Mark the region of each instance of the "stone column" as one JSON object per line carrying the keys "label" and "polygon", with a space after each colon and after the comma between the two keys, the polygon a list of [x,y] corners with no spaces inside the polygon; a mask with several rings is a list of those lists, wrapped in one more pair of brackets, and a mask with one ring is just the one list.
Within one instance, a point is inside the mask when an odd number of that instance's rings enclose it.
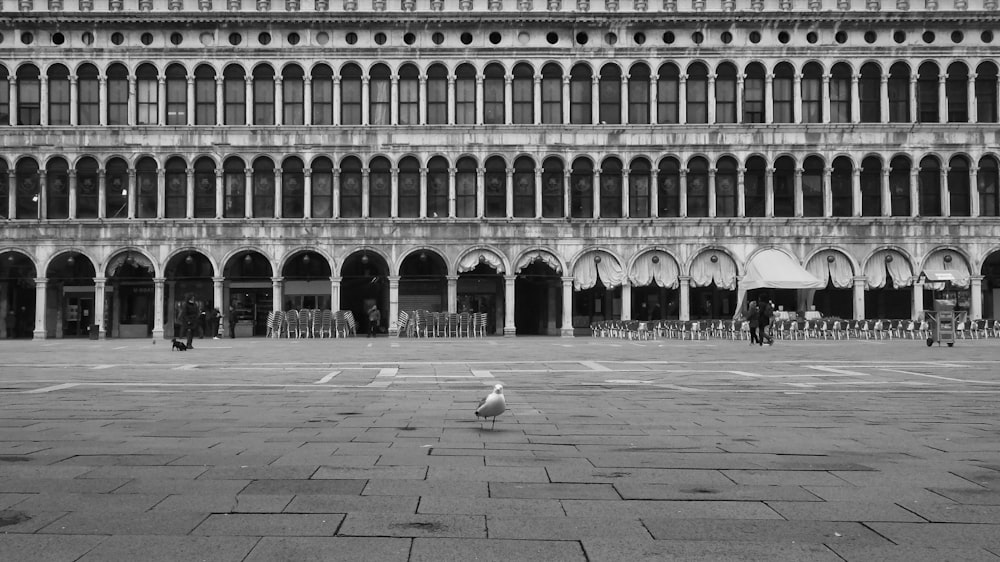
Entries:
{"label": "stone column", "polygon": [[918,114],[917,99],[917,82],[918,78],[916,74],[912,74],[909,79],[909,123],[916,123]]}
{"label": "stone column", "polygon": [[244,172],[245,174],[245,185],[244,189],[245,203],[245,218],[251,218],[253,215],[253,172],[252,168],[245,168]]}
{"label": "stone column", "polygon": [[[8,97],[9,101],[8,106],[8,112],[9,118],[8,123],[1,123],[4,125],[17,126],[17,109],[18,105],[17,90],[17,83],[16,79],[8,79]],[[103,101],[102,103],[102,109],[103,107]]]}
{"label": "stone column", "polygon": [[513,182],[514,168],[508,167],[506,170],[505,195],[506,217],[509,218],[513,218],[514,214],[513,193]]}
{"label": "stone column", "polygon": [[560,333],[561,337],[574,337],[574,332],[572,324],[573,292],[573,277],[562,277],[562,323]]}
{"label": "stone column", "polygon": [[[224,287],[225,277],[221,277],[213,276],[212,280],[213,282],[213,307],[218,308],[221,315],[220,320],[227,315],[227,307],[225,306],[224,293]],[[211,335],[214,337],[219,334],[215,333]]]}
{"label": "stone column", "polygon": [[398,188],[399,170],[396,166],[390,169],[390,217],[395,218],[399,217],[398,208],[399,192]]}
{"label": "stone column", "polygon": [[311,175],[312,171],[311,168],[304,168],[303,172],[304,176],[303,197],[303,218],[308,219],[312,217],[312,180]]}
{"label": "stone column", "polygon": [[451,313],[455,313],[458,311],[457,306],[457,291],[458,275],[446,275],[447,287],[447,312]]}
{"label": "stone column", "polygon": [[312,117],[313,113],[312,106],[312,82],[311,77],[305,76],[303,80],[303,126],[312,126]]}
{"label": "stone column", "polygon": [[35,319],[33,335],[33,339],[38,340],[42,340],[47,339],[47,327],[46,323],[47,301],[47,278],[41,277],[34,279],[35,285]]}
{"label": "stone column", "polygon": [[850,123],[860,123],[860,91],[859,84],[860,78],[858,74],[852,74],[851,79],[850,93],[851,97],[851,109]]}
{"label": "stone column", "polygon": [[475,93],[476,97],[475,102],[475,124],[484,124],[484,75],[478,73],[475,78]]}
{"label": "stone column", "polygon": [[568,74],[563,76],[562,98],[561,105],[563,116],[562,124],[568,124],[571,122],[570,101],[570,77]]}
{"label": "stone column", "polygon": [[188,75],[186,78],[186,124],[189,126],[195,126],[195,79],[194,75]]}
{"label": "stone column", "polygon": [[920,216],[922,210],[919,204],[919,169],[918,164],[914,161],[914,165],[910,168],[909,191],[911,211],[910,216],[915,217]]}
{"label": "stone column", "polygon": [[340,125],[342,120],[341,109],[341,82],[338,74],[333,77],[332,106],[332,125]]}
{"label": "stone column", "polygon": [[621,78],[620,97],[621,102],[620,105],[620,124],[629,124],[629,114],[628,110],[629,106],[629,99],[628,84],[629,76],[627,73],[623,73]]}
{"label": "stone column", "polygon": [[681,168],[679,172],[679,217],[683,218],[688,216],[688,208],[687,197],[688,193],[687,182],[687,172],[686,168]]}
{"label": "stone column", "polygon": [[542,218],[542,196],[543,182],[542,169],[540,166],[535,168],[534,181],[535,186],[534,199],[535,218]]}
{"label": "stone column", "polygon": [[592,217],[596,219],[601,217],[601,191],[600,170],[596,167],[593,172],[592,185]]}
{"label": "stone column", "polygon": [[821,179],[822,184],[821,189],[823,200],[823,217],[832,217],[832,176],[833,168],[829,167],[824,167]]}
{"label": "stone column", "polygon": [[484,186],[484,180],[485,168],[481,167],[477,167],[477,174],[476,197],[477,218],[484,218],[485,205],[484,198],[485,193]]}
{"label": "stone column", "polygon": [[713,124],[717,123],[717,114],[716,101],[717,99],[715,91],[716,81],[716,75],[710,73],[707,78],[708,85],[707,88],[707,120],[708,124]]}
{"label": "stone column", "polygon": [[650,182],[650,217],[655,218],[659,216],[659,205],[658,196],[659,186],[658,169],[654,167],[651,171]]}
{"label": "stone column", "polygon": [[802,103],[802,94],[801,85],[803,74],[795,74],[793,78],[793,114],[792,123],[802,123],[803,112]]}
{"label": "stone column", "polygon": [[626,280],[622,285],[622,306],[620,319],[624,321],[631,320],[632,294],[632,285]]}
{"label": "stone column", "polygon": [[564,169],[563,195],[564,205],[564,217],[568,219],[572,217],[571,210],[571,170],[567,168],[568,169]]}
{"label": "stone column", "polygon": [[49,113],[48,109],[49,103],[49,97],[48,86],[49,82],[48,77],[43,74],[39,77],[40,87],[40,125],[45,126],[49,125]]}
{"label": "stone column", "polygon": [[658,98],[658,89],[657,85],[658,77],[657,75],[652,75],[648,84],[649,92],[650,124],[659,124]]}
{"label": "stone column", "polygon": [[[130,220],[136,218],[137,200],[137,191],[136,170],[133,168],[129,168],[127,173],[126,180],[127,216]],[[105,172],[103,169],[99,171],[99,194],[104,189],[105,183]],[[103,211],[99,210],[99,213]]]}
{"label": "stone column", "polygon": [[224,217],[224,183],[223,185],[224,175],[222,169],[217,169],[215,176],[215,217],[220,219]]}
{"label": "stone column", "polygon": [[418,169],[420,174],[419,185],[419,202],[418,217],[425,218],[428,216],[427,207],[427,197],[428,195],[427,190],[428,168],[422,167]]}
{"label": "stone column", "polygon": [[331,306],[331,310],[335,311],[341,309],[341,288],[342,278],[339,276],[333,276],[330,278]]}
{"label": "stone column", "polygon": [[164,288],[165,278],[158,277],[153,279],[154,287],[154,320],[152,334],[154,340],[164,338],[164,296],[165,298]]}
{"label": "stone column", "polygon": [[687,112],[686,85],[687,75],[682,72],[679,76],[678,103],[678,124],[687,124]]}
{"label": "stone column", "polygon": [[282,174],[282,168],[275,168],[274,171],[274,218],[281,218],[283,213],[283,197]]}
{"label": "stone column", "polygon": [[535,124],[542,124],[542,119],[541,115],[542,113],[541,90],[542,76],[539,74],[533,76],[533,117],[532,122]]}
{"label": "stone column", "polygon": [[284,124],[284,117],[283,112],[284,106],[283,93],[283,79],[280,75],[274,77],[274,112],[273,125],[280,126]]}
{"label": "stone column", "polygon": [[7,213],[8,218],[20,218],[16,216],[16,200],[17,190],[13,187],[17,185],[16,171],[13,167],[8,170],[8,215]]}
{"label": "stone column", "polygon": [[774,217],[774,191],[773,184],[774,168],[769,167],[765,169],[765,217]]}
{"label": "stone column", "polygon": [[107,279],[103,276],[94,278],[95,287],[94,296],[94,311],[93,326],[97,329],[98,339],[102,340],[106,339],[106,328],[104,322],[105,311],[106,285]]}
{"label": "stone column", "polygon": [[396,275],[388,275],[389,285],[389,318],[390,327],[394,323],[399,316],[399,286],[400,276]]}
{"label": "stone column", "polygon": [[622,195],[621,206],[621,217],[626,218],[630,218],[630,185],[629,180],[630,168],[623,168],[621,174]]}
{"label": "stone column", "polygon": [[599,76],[595,68],[595,73],[592,77],[591,92],[591,123],[596,125],[600,123],[599,107],[600,103],[599,80]]}
{"label": "stone column", "polygon": [[976,123],[978,120],[978,112],[977,101],[975,93],[975,83],[977,76],[976,72],[972,72],[968,75],[967,90],[967,122],[972,123]]}
{"label": "stone column", "polygon": [[736,216],[741,217],[746,217],[745,191],[745,178],[746,168],[741,166],[738,170],[737,181],[737,205]]}
{"label": "stone column", "polygon": [[924,284],[914,280],[912,287],[912,304],[911,319],[915,320],[922,319],[924,307],[923,296]]}
{"label": "stone column", "polygon": [[157,170],[157,218],[162,219],[165,215],[165,171],[162,167]]}
{"label": "stone column", "polygon": [[426,75],[422,75],[419,77],[418,94],[419,98],[418,103],[418,124],[423,125],[427,123],[427,79]]}
{"label": "stone column", "polygon": [[505,275],[504,278],[505,287],[504,292],[504,309],[505,313],[503,331],[503,336],[512,336],[516,335],[515,317],[516,311],[515,295],[516,293],[515,287],[516,275]]}
{"label": "stone column", "polygon": [[852,216],[857,217],[862,216],[861,176],[861,167],[854,167],[852,170]]}
{"label": "stone column", "polygon": [[449,175],[448,194],[448,215],[451,219],[456,217],[456,180],[457,168],[449,167],[448,170]]}
{"label": "stone column", "polygon": [[983,276],[975,275],[970,277],[970,296],[971,298],[969,314],[971,319],[976,320],[984,318],[983,316],[982,282],[984,278]]}
{"label": "stone column", "polygon": [[224,80],[221,76],[216,79],[216,93],[215,98],[216,120],[216,125],[220,126],[225,124],[224,105]]}
{"label": "stone column", "polygon": [[891,199],[890,178],[891,170],[888,166],[882,169],[883,175],[881,185],[882,216],[891,216],[892,213],[891,208]]}
{"label": "stone column", "polygon": [[[101,167],[98,171],[99,180],[98,183],[98,191],[97,216],[100,220],[106,218],[107,187],[106,182],[106,170]],[[134,179],[135,173],[134,169],[130,168],[128,171],[130,180]]]}
{"label": "stone column", "polygon": [[821,123],[831,123],[831,111],[830,88],[831,75],[826,73],[822,75],[822,114]]}
{"label": "stone column", "polygon": [[948,103],[946,87],[946,81],[947,77],[946,74],[940,74],[939,77],[938,91],[939,103],[938,109],[939,117],[938,122],[943,123],[950,122],[948,108]]}
{"label": "stone column", "polygon": [[708,170],[708,217],[717,217],[716,185],[716,175],[717,169],[711,166]]}
{"label": "stone column", "polygon": [[396,125],[399,123],[399,78],[397,74],[391,74],[390,79],[390,125]]}
{"label": "stone column", "polygon": [[[253,108],[254,104],[253,87],[253,80],[252,75],[245,76],[245,125],[253,125]],[[225,101],[221,99],[217,102],[221,104]]]}
{"label": "stone column", "polygon": [[803,207],[802,179],[804,171],[801,167],[796,167],[794,171],[793,198],[793,213],[795,217],[800,217],[804,216]]}
{"label": "stone column", "polygon": [[69,191],[68,212],[68,218],[73,219],[77,218],[77,183],[76,170],[72,169],[68,169],[68,187]]}
{"label": "stone column", "polygon": [[977,177],[979,170],[976,166],[970,166],[968,173],[969,173],[970,197],[970,217],[979,217],[981,213],[979,193]]}
{"label": "stone column", "polygon": [[889,123],[889,111],[888,90],[887,86],[888,82],[888,75],[883,73],[880,77],[880,121],[883,123]]}
{"label": "stone column", "polygon": [[678,312],[680,321],[690,321],[690,287],[691,277],[682,275],[679,278],[679,308]]}
{"label": "stone column", "polygon": [[47,178],[47,174],[44,170],[40,170],[38,178],[38,192],[37,211],[36,215],[38,219],[47,219],[47,203],[48,197]]}
{"label": "stone column", "polygon": [[332,218],[341,218],[340,199],[341,190],[340,181],[340,176],[341,170],[335,167],[332,171],[332,181],[333,199]]}
{"label": "stone column", "polygon": [[456,120],[456,87],[455,89],[456,80],[454,76],[448,76],[447,93],[447,109],[448,115],[447,120],[448,124],[455,124]]}
{"label": "stone column", "polygon": [[509,125],[513,122],[512,112],[513,106],[512,101],[513,91],[512,86],[513,76],[509,73],[504,76],[504,117],[502,122]]}
{"label": "stone column", "polygon": [[773,84],[774,74],[767,74],[765,77],[765,92],[764,96],[765,100],[764,102],[765,106],[765,117],[764,122],[769,124],[774,122],[774,107]]}
{"label": "stone column", "polygon": [[78,80],[76,76],[69,76],[70,90],[70,125],[78,125],[79,118],[78,113]]}
{"label": "stone column", "polygon": [[855,276],[853,279],[853,311],[855,320],[862,320],[865,316],[865,294],[866,276]]}
{"label": "stone column", "polygon": [[283,277],[271,277],[272,284],[273,306],[273,310],[278,311],[284,310],[283,305]]}
{"label": "stone column", "polygon": [[[950,192],[948,184],[948,174],[950,170],[950,167],[945,165],[939,169],[939,188],[941,203],[941,217],[951,217],[950,198]],[[971,195],[971,187],[970,185],[970,197]]]}
{"label": "stone column", "polygon": [[167,124],[166,111],[166,81],[165,77],[161,76],[157,78],[157,113],[156,124],[162,126]]}

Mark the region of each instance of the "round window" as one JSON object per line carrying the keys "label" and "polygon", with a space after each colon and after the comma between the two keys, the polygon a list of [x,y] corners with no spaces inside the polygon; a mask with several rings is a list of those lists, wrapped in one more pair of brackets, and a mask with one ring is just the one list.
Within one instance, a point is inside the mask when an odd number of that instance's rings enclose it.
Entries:
{"label": "round window", "polygon": [[835,35],[835,39],[838,44],[843,44],[847,42],[848,37],[847,32],[843,31],[838,31]]}
{"label": "round window", "polygon": [[65,41],[65,36],[61,32],[57,32],[52,34],[51,39],[52,43],[56,45],[62,45]]}
{"label": "round window", "polygon": [[174,46],[180,45],[183,41],[183,36],[180,32],[175,32],[170,34],[170,41]]}
{"label": "round window", "polygon": [[296,32],[292,32],[287,35],[287,42],[291,45],[298,45],[301,40],[300,34]]}
{"label": "round window", "polygon": [[576,43],[580,45],[584,45],[588,43],[589,39],[588,33],[580,32],[576,36]]}
{"label": "round window", "polygon": [[952,42],[956,44],[960,43],[964,41],[964,32],[955,30],[951,34],[951,38]]}
{"label": "round window", "polygon": [[153,43],[154,38],[152,33],[147,32],[140,35],[140,40],[142,44],[148,46]]}
{"label": "round window", "polygon": [[720,37],[721,41],[725,44],[730,44],[732,41],[733,37],[731,32],[727,31],[726,31],[722,33]]}
{"label": "round window", "polygon": [[549,44],[556,44],[558,41],[558,34],[554,32],[550,32],[546,34],[546,39]]}
{"label": "round window", "polygon": [[93,33],[89,32],[84,32],[81,37],[82,42],[86,45],[92,45],[94,41],[94,37]]}
{"label": "round window", "polygon": [[675,34],[671,31],[665,31],[662,37],[664,43],[666,44],[670,44],[674,43],[675,39]]}
{"label": "round window", "polygon": [[32,44],[34,40],[34,35],[30,32],[23,32],[21,35],[21,40],[22,44],[28,45]]}
{"label": "round window", "polygon": [[229,36],[229,41],[231,45],[236,46],[242,43],[242,36],[238,33],[233,32]]}
{"label": "round window", "polygon": [[808,32],[806,38],[808,43],[813,44],[817,43],[818,41],[818,33],[811,31],[812,32]]}
{"label": "round window", "polygon": [[435,32],[432,36],[432,40],[434,44],[439,45],[443,44],[445,38],[443,33],[439,32]]}
{"label": "round window", "polygon": [[781,31],[778,35],[778,41],[783,44],[787,44],[790,40],[790,34],[786,31]]}
{"label": "round window", "polygon": [[122,45],[124,41],[124,35],[119,32],[114,32],[111,36],[111,40],[112,44],[117,45]]}
{"label": "round window", "polygon": [[749,39],[751,43],[756,44],[758,44],[761,40],[761,33],[758,31],[751,31],[749,35]]}
{"label": "round window", "polygon": [[468,45],[472,43],[473,39],[473,37],[471,33],[467,32],[463,32],[460,37],[461,42],[465,45]]}
{"label": "round window", "polygon": [[258,40],[259,44],[264,45],[270,45],[272,38],[269,32],[261,32],[258,36]]}
{"label": "round window", "polygon": [[872,31],[868,31],[864,33],[864,38],[867,43],[872,44],[876,42],[877,40],[877,36],[876,32]]}
{"label": "round window", "polygon": [[387,42],[387,38],[386,34],[382,32],[379,32],[374,35],[374,40],[377,45],[383,45]]}
{"label": "round window", "polygon": [[981,41],[984,43],[992,43],[994,36],[993,32],[989,30],[981,32]]}
{"label": "round window", "polygon": [[357,34],[354,32],[348,32],[345,36],[345,41],[347,44],[352,45],[356,44],[358,40]]}
{"label": "round window", "polygon": [[702,32],[698,31],[692,33],[691,37],[693,42],[698,45],[702,44],[704,40],[704,36]]}
{"label": "round window", "polygon": [[893,33],[893,40],[898,44],[903,44],[906,40],[906,32],[898,30]]}
{"label": "round window", "polygon": [[922,40],[928,44],[933,43],[936,37],[935,33],[932,31],[925,31],[922,35]]}
{"label": "round window", "polygon": [[410,32],[404,34],[403,39],[404,43],[407,45],[412,45],[415,43],[416,37],[414,33]]}
{"label": "round window", "polygon": [[643,32],[638,32],[634,34],[633,39],[634,42],[639,45],[643,45],[646,41],[646,36]]}
{"label": "round window", "polygon": [[315,37],[317,44],[321,45],[325,45],[329,43],[330,38],[328,32],[318,32]]}

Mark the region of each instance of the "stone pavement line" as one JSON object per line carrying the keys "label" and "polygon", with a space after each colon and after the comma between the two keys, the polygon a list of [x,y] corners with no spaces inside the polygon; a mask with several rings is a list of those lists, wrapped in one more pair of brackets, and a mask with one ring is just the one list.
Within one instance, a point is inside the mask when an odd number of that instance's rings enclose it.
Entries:
{"label": "stone pavement line", "polygon": [[332,371],[313,384],[323,384],[327,383],[335,377],[341,373],[341,371]]}
{"label": "stone pavement line", "polygon": [[77,383],[67,383],[63,384],[56,385],[25,391],[22,393],[29,394],[44,393],[67,389],[75,387],[80,385]]}
{"label": "stone pavement line", "polygon": [[365,386],[372,388],[385,388],[389,386],[398,373],[399,369],[398,367],[387,367],[381,369],[373,381]]}

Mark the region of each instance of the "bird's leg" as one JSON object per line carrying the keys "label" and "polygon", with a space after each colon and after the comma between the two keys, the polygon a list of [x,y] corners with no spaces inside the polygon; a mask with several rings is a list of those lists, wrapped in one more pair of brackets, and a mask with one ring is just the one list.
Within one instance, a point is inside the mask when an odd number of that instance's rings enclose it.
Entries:
{"label": "bird's leg", "polygon": [[494,416],[493,419],[491,427],[491,431],[493,430],[495,426],[496,416]]}

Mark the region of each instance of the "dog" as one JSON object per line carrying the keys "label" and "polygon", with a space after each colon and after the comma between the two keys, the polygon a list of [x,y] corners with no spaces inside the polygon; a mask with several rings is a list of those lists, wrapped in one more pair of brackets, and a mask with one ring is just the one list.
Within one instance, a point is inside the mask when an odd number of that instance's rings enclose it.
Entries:
{"label": "dog", "polygon": [[172,350],[184,351],[188,350],[188,346],[183,342],[173,338],[172,343]]}

